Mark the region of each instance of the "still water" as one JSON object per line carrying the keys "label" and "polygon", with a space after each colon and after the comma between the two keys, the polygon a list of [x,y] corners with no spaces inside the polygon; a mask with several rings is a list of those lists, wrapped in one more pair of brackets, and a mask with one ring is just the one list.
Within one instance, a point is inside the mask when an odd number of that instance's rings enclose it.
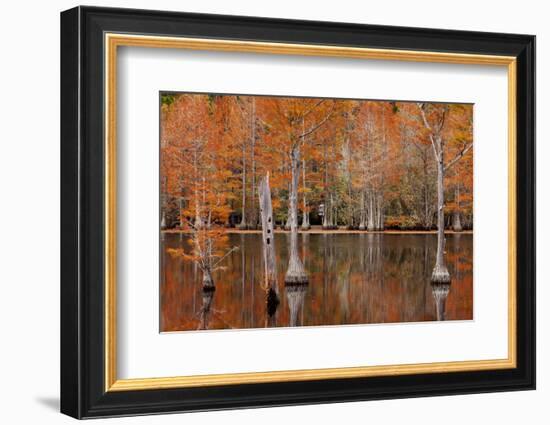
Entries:
{"label": "still water", "polygon": [[266,311],[266,292],[262,289],[263,271],[261,234],[229,234],[229,247],[240,247],[224,260],[225,269],[214,272],[215,292],[202,292],[202,273],[192,262],[166,254],[167,248],[182,248],[190,250],[186,235],[168,233],[162,235],[161,254],[161,301],[160,322],[162,332],[204,329],[241,329],[246,328],[358,324],[473,319],[473,250],[471,234],[447,234],[446,259],[452,282],[448,288],[434,288],[430,283],[430,276],[435,261],[436,234],[299,234],[299,241],[302,260],[309,275],[309,285],[297,287],[284,287],[284,276],[288,262],[288,233],[275,234],[280,303],[274,316],[268,319]]}

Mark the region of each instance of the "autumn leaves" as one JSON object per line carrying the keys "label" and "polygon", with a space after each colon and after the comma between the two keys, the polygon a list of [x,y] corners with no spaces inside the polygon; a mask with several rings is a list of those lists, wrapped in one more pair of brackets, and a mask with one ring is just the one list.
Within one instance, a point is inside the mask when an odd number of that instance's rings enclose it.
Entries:
{"label": "autumn leaves", "polygon": [[[306,231],[312,226],[325,229],[380,231],[387,229],[438,229],[440,254],[444,254],[444,229],[453,227],[457,230],[472,228],[472,183],[473,145],[472,136],[473,106],[467,105],[278,97],[191,94],[163,94],[161,117],[161,222],[163,227],[190,233],[191,251],[176,253],[197,263],[205,275],[204,286],[213,286],[212,271],[224,265],[222,260],[232,248],[227,245],[226,228],[261,229],[259,181],[269,172],[273,229],[278,225],[290,231],[290,261],[285,280],[289,283],[305,283],[309,279],[298,254],[296,235],[299,229]],[[436,268],[444,273],[444,263],[438,254]]]}

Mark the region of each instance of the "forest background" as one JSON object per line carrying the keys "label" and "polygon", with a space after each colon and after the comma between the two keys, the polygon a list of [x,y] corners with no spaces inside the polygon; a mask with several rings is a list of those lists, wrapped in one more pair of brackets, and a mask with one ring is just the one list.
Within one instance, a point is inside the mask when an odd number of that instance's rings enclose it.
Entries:
{"label": "forest background", "polygon": [[[197,217],[197,208],[210,211],[211,219],[226,227],[255,230],[259,228],[258,187],[260,177],[270,173],[274,220],[282,228],[290,229],[293,175],[297,181],[295,192],[301,230],[307,230],[316,225],[329,229],[382,231],[387,230],[431,230],[437,228],[438,192],[438,147],[446,157],[443,185],[444,227],[455,231],[472,230],[473,223],[473,105],[360,100],[299,98],[173,93],[161,93],[161,225],[164,230],[185,227],[186,217]],[[444,146],[437,146],[436,134]]]}

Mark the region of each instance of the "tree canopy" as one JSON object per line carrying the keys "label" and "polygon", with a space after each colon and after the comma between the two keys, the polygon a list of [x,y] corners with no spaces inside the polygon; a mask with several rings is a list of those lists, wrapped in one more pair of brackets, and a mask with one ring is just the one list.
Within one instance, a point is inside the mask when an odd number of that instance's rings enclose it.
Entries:
{"label": "tree canopy", "polygon": [[384,101],[282,97],[161,93],[161,188],[163,223],[165,227],[182,227],[197,220],[206,221],[222,226],[232,226],[241,223],[246,227],[256,229],[259,223],[257,186],[261,176],[270,173],[274,217],[277,224],[283,225],[288,222],[292,177],[292,151],[299,146],[299,168],[297,202],[301,221],[330,228],[337,226],[364,230],[401,229],[432,229],[436,225],[437,195],[437,168],[429,129],[425,124],[442,122],[441,134],[445,141],[446,158],[450,161],[445,177],[445,209],[448,227],[453,225],[452,218],[458,216],[462,228],[471,228],[473,220],[473,106],[466,104],[424,104],[421,110],[416,103]]}

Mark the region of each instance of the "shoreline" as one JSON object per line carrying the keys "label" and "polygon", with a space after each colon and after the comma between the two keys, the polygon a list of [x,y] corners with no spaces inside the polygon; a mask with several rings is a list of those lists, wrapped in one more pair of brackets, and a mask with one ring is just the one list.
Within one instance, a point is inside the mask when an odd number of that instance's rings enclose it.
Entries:
{"label": "shoreline", "polygon": [[[389,230],[377,231],[355,230],[336,229],[326,230],[313,228],[306,231],[298,230],[298,233],[303,234],[393,234],[397,235],[406,234],[414,235],[431,234],[437,234],[437,230]],[[227,234],[262,234],[262,229],[254,230],[245,230],[233,228],[225,228]],[[161,230],[161,233],[170,233],[175,234],[186,233],[190,233],[190,230],[174,229],[167,229],[165,230]],[[472,235],[474,230],[467,230],[459,232],[456,232],[452,230],[445,230],[444,234],[455,234],[462,235],[460,234]],[[275,229],[273,233],[290,233],[290,230],[279,229]]]}

